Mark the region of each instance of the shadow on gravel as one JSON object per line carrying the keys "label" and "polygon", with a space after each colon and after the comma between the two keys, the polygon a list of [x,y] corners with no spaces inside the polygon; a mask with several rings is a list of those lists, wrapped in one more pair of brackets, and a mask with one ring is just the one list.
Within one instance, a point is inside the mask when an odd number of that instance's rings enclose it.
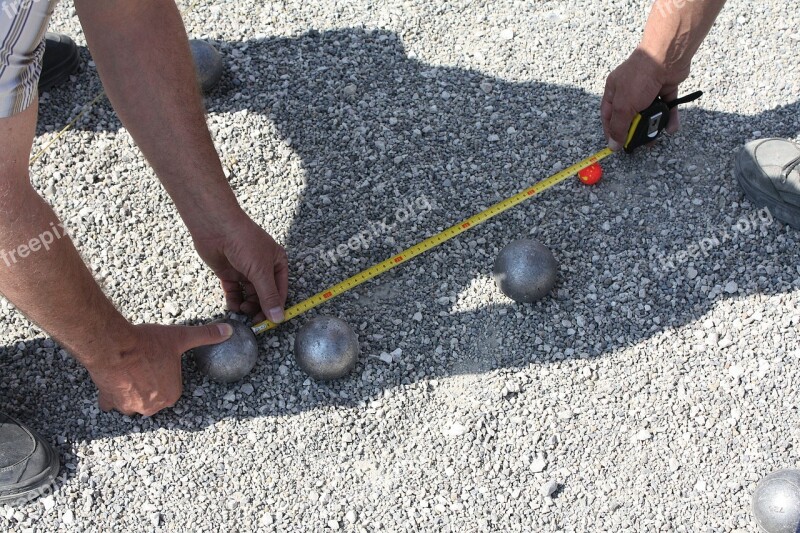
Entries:
{"label": "shadow on gravel", "polygon": [[[733,153],[757,128],[765,136],[788,137],[800,132],[800,102],[750,118],[692,108],[684,112],[683,132],[633,156],[614,156],[605,165],[607,180],[592,189],[571,181],[337,300],[319,311],[345,318],[359,330],[364,358],[350,378],[329,385],[308,383],[293,364],[289,347],[302,318],[261,339],[263,357],[250,379],[256,391],[230,402],[223,398],[229,388],[206,384],[203,399],[192,396],[202,379],[186,364],[186,394],[177,409],[143,421],[98,414],[88,375],[66,356],[36,340],[0,350],[7,384],[1,399],[17,417],[40,419],[68,442],[159,428],[200,429],[222,418],[289,415],[328,405],[356,405],[394,386],[456,374],[479,373],[565,359],[600,357],[704,317],[719,299],[798,290],[798,235],[743,201],[730,174]],[[433,66],[408,57],[398,36],[387,32],[350,29],[239,43],[219,43],[230,72],[207,102],[210,112],[265,115],[302,162],[306,185],[291,228],[283,241],[291,259],[291,301],[298,301],[507,196],[603,147],[598,97],[575,88],[534,82],[514,83],[459,68]],[[561,281],[553,297],[529,306],[512,304],[496,295],[488,302],[480,288],[499,249],[508,241],[530,234],[546,243],[561,262]],[[235,166],[232,184],[241,192],[263,177],[264,202],[282,202],[268,191],[282,176],[267,147],[240,131],[253,157]],[[97,107],[78,127],[114,131],[120,127],[106,103]],[[47,372],[35,381],[13,379],[30,358],[52,358]],[[54,388],[76,400],[56,415],[39,403]],[[362,232],[372,233],[367,246],[329,254]],[[399,349],[403,353],[390,365],[370,356]],[[81,85],[98,85],[93,72],[83,72]],[[385,220],[394,225],[390,232],[374,228]],[[747,269],[751,284],[742,283],[740,273]],[[707,357],[720,357],[719,350],[708,349]],[[419,310],[424,321],[411,318]]]}

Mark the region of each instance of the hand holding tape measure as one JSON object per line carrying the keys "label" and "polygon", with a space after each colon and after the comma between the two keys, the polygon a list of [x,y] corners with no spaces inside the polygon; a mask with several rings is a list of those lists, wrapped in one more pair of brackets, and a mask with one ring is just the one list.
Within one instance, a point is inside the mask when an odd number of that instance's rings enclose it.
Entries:
{"label": "hand holding tape measure", "polygon": [[[599,161],[614,153],[610,148],[606,148],[588,157],[516,194],[491,206],[485,210],[448,228],[365,270],[287,309],[285,313],[285,320],[289,320],[375,277],[447,241],[485,221],[560,183],[570,177],[589,167],[596,166]],[[681,104],[691,102],[702,96],[702,91],[697,91],[668,103],[658,96],[650,106],[636,115],[629,129],[626,141],[623,147],[626,153],[631,153],[637,148],[654,141],[663,134],[669,124],[670,110]],[[253,333],[258,334],[274,328],[279,324],[266,320],[252,327]]]}
{"label": "hand holding tape measure", "polygon": [[636,115],[630,127],[627,138],[623,147],[627,153],[632,153],[636,148],[654,141],[668,128],[670,116],[670,111],[678,105],[694,101],[702,96],[702,91],[698,91],[669,102],[664,101],[661,97],[657,97],[649,107]]}

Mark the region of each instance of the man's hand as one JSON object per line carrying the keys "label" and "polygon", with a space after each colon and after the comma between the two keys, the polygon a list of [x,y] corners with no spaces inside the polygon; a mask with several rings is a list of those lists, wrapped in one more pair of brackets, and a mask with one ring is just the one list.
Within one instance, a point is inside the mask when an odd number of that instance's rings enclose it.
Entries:
{"label": "man's hand", "polygon": [[269,234],[256,224],[243,211],[239,215],[231,217],[216,228],[193,234],[195,246],[200,256],[221,280],[228,308],[233,311],[252,315],[257,323],[266,318],[277,323],[283,321],[288,289],[288,262],[286,253]]}
{"label": "man's hand", "polygon": [[[632,55],[608,76],[601,105],[601,112],[605,134],[611,149],[616,151],[622,148],[632,121],[636,114],[650,106],[658,95],[668,101],[678,98],[678,86],[688,77],[692,59],[709,31],[726,0],[695,0],[689,3],[666,0],[655,0],[650,12],[641,42]],[[679,129],[679,121],[677,108],[672,109],[667,132],[672,133]]]}
{"label": "man's hand", "polygon": [[[642,50],[637,48],[628,59],[616,68],[607,78],[601,106],[601,113],[605,135],[611,149],[616,151],[621,149],[626,140],[629,128],[636,114],[650,106],[657,96],[661,96],[668,102],[678,98],[679,86],[689,75],[689,66],[667,69]],[[667,133],[675,133],[679,128],[679,118],[677,106],[671,110],[671,114]]]}
{"label": "man's hand", "polygon": [[214,344],[227,340],[233,332],[229,324],[214,324],[192,327],[145,324],[133,327],[132,344],[113,357],[109,356],[97,359],[98,363],[87,367],[99,391],[99,407],[105,411],[116,410],[127,415],[139,414],[150,416],[163,409],[174,405],[182,394],[181,355],[188,350],[203,345]]}

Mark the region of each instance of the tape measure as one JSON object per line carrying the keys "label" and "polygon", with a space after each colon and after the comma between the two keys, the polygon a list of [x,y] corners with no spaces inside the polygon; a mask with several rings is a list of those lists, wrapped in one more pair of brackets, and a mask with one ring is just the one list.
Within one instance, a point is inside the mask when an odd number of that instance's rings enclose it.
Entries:
{"label": "tape measure", "polygon": [[[445,242],[505,211],[573,176],[584,168],[596,163],[613,153],[608,147],[514,195],[491,206],[485,210],[452,226],[353,276],[287,309],[285,313],[285,320],[289,320],[384,273]],[[255,334],[277,327],[276,323],[266,320],[252,327]]]}
{"label": "tape measure", "polygon": [[[318,306],[396,267],[406,263],[417,256],[457,236],[495,216],[552,187],[614,153],[608,147],[538,182],[532,186],[468,218],[337,284],[285,310],[285,322]],[[676,105],[698,98],[703,93],[697,92],[667,104],[659,98],[647,109],[638,114],[632,123],[624,148],[626,152],[632,152],[635,148],[653,141],[666,129],[669,119],[669,110]],[[274,328],[279,324],[266,320],[253,326],[253,333],[258,334]]]}
{"label": "tape measure", "polygon": [[628,153],[633,152],[636,148],[654,141],[665,131],[669,124],[671,109],[681,104],[695,101],[703,95],[702,91],[697,91],[667,103],[659,95],[648,108],[637,114],[632,123],[625,143],[622,148]]}

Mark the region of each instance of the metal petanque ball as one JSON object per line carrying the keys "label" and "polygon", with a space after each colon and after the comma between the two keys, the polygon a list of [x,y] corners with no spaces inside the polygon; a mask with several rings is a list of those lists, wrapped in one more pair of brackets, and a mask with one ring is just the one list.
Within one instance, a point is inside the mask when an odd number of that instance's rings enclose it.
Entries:
{"label": "metal petanque ball", "polygon": [[358,337],[347,323],[337,318],[331,317],[317,317],[305,324],[299,331],[295,340],[294,347],[295,358],[299,367],[311,377],[316,380],[324,381],[336,379],[347,375],[354,367],[357,361],[359,353]]}
{"label": "metal petanque ball", "polygon": [[760,481],[753,494],[752,501],[752,509],[757,524],[765,533],[800,533],[800,470],[785,469],[771,473]]}
{"label": "metal petanque ball", "polygon": [[556,283],[558,275],[558,263],[548,248],[541,243],[533,239],[518,239],[505,246],[496,258],[493,269],[493,277],[499,289],[507,296],[516,302],[530,303],[540,300],[552,290]]}
{"label": "metal petanque ball", "polygon": [[193,350],[195,362],[199,370],[213,380],[222,383],[229,383],[237,381],[249,373],[255,365],[258,355],[258,345],[255,335],[250,327],[240,322],[232,320],[218,320],[213,323],[229,323],[234,329],[234,334],[227,340],[218,344],[197,347]]}
{"label": "metal petanque ball", "polygon": [[204,93],[208,93],[214,88],[221,78],[224,68],[222,58],[216,48],[206,41],[197,39],[191,39],[189,43],[195,66],[198,81]]}

